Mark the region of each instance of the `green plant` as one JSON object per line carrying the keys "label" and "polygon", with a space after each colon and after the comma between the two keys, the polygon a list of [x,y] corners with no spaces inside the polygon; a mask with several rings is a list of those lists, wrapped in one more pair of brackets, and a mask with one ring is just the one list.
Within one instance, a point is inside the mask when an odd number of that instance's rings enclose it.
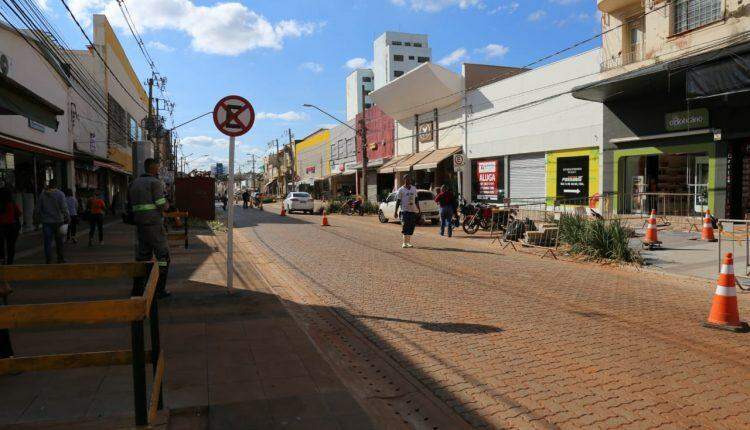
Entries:
{"label": "green plant", "polygon": [[262,201],[264,204],[273,203],[275,202],[275,199],[271,197],[266,197],[262,199]]}
{"label": "green plant", "polygon": [[333,200],[328,203],[328,209],[327,209],[329,213],[336,213],[341,212],[341,210],[345,202],[341,200]]}
{"label": "green plant", "polygon": [[641,253],[629,246],[630,232],[617,220],[606,221],[601,219],[590,220],[582,216],[563,214],[559,224],[559,241],[568,245],[571,253],[586,256],[593,259],[603,259],[627,262],[642,263]]}
{"label": "green plant", "polygon": [[363,207],[364,209],[364,213],[367,214],[377,214],[379,209],[379,205],[375,203],[368,201],[366,202],[365,202]]}

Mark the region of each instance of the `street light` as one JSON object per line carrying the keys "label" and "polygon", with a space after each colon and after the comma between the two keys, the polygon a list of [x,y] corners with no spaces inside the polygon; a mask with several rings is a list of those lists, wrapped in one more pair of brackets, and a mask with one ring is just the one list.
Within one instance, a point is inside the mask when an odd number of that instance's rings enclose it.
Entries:
{"label": "street light", "polygon": [[339,119],[322,109],[317,106],[310,104],[303,104],[303,107],[312,108],[313,108],[319,111],[325,115],[331,118],[352,130],[356,132],[354,133],[359,133],[359,131],[351,126],[345,122]]}

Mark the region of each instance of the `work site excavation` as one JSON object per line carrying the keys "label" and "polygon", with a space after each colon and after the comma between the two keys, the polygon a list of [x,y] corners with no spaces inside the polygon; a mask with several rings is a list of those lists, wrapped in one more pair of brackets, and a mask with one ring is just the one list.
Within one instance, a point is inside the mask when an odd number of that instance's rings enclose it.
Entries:
{"label": "work site excavation", "polygon": [[750,429],[750,3],[739,0],[326,0],[0,0],[0,430],[281,430],[461,430]]}

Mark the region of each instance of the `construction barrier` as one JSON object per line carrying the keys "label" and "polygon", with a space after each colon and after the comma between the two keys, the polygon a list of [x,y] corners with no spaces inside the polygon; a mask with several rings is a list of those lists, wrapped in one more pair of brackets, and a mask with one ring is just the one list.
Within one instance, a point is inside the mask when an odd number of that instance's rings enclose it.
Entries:
{"label": "construction barrier", "polygon": [[[144,426],[154,422],[157,416],[157,411],[163,408],[162,393],[165,359],[160,344],[159,318],[157,302],[154,298],[159,276],[158,265],[150,262],[134,262],[130,263],[106,263],[0,266],[0,282],[57,282],[63,280],[78,280],[103,281],[101,287],[106,286],[109,280],[120,278],[133,278],[135,295],[125,299],[0,306],[0,329],[12,329],[65,326],[70,324],[93,325],[129,322],[131,326],[131,350],[101,351],[8,358],[0,360],[0,375],[29,372],[132,364],[134,393],[135,425]],[[153,363],[153,384],[150,401],[147,397],[146,362]],[[151,351],[145,350],[144,321],[149,319]],[[141,283],[145,277],[145,286]]]}
{"label": "construction barrier", "polygon": [[[175,241],[184,241],[184,248],[188,250],[189,244],[189,221],[188,223],[189,213],[187,212],[170,212],[164,213],[164,219],[174,219],[175,227],[178,228],[182,227],[184,231],[180,232],[168,233],[168,240]],[[168,227],[168,221],[166,224]]]}

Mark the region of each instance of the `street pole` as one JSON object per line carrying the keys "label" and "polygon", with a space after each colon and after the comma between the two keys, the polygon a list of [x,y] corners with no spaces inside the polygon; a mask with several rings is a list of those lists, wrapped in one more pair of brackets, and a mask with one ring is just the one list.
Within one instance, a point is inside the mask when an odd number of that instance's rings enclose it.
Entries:
{"label": "street pole", "polygon": [[366,103],[365,105],[366,93],[365,86],[362,84],[362,109],[361,128],[362,150],[362,165],[363,171],[361,183],[362,188],[361,193],[364,198],[364,203],[368,201],[367,178],[368,157],[367,152],[367,135],[365,113],[366,115]]}
{"label": "street pole", "polygon": [[275,138],[276,153],[277,175],[277,190],[280,197],[283,196],[282,191],[282,177],[281,170],[282,160],[286,158],[282,154],[280,159],[279,144],[279,140]]}
{"label": "street pole", "polygon": [[228,187],[227,196],[229,200],[227,227],[227,288],[230,289],[233,287],[233,237],[234,205],[234,169],[235,147],[235,137],[230,137],[229,142],[229,164]]}

